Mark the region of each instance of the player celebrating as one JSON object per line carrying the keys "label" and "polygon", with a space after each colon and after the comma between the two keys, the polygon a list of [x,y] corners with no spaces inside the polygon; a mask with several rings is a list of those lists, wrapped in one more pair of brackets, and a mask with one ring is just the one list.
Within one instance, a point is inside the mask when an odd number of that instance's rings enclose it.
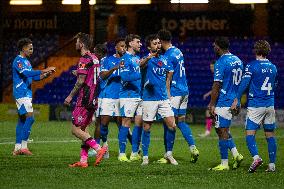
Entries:
{"label": "player celebrating", "polygon": [[262,165],[263,161],[260,156],[259,156],[255,138],[256,132],[262,124],[264,129],[265,134],[268,145],[268,150],[270,162],[266,171],[271,172],[275,172],[275,164],[277,148],[274,131],[276,126],[275,125],[274,95],[275,85],[275,79],[277,74],[277,70],[275,65],[270,62],[266,57],[270,53],[271,49],[269,43],[264,40],[258,40],[254,45],[254,51],[256,56],[256,60],[248,64],[245,69],[245,73],[241,82],[240,86],[238,90],[238,95],[233,104],[232,109],[237,110],[237,105],[244,91],[249,87],[248,104],[247,112],[246,129],[246,138],[247,146],[253,158],[253,161],[248,171],[252,173],[256,171],[259,166]]}
{"label": "player celebrating", "polygon": [[120,111],[122,118],[122,125],[119,131],[119,155],[118,160],[124,162],[130,162],[125,153],[127,140],[126,140],[129,129],[131,125],[131,118],[133,118],[136,111],[141,100],[141,77],[139,63],[140,58],[135,54],[139,52],[142,45],[140,41],[140,36],[132,34],[126,35],[125,41],[127,49],[126,53],[122,56],[120,66],[120,73],[122,82],[122,86],[119,93],[120,101]]}
{"label": "player celebrating", "polygon": [[31,85],[33,80],[38,81],[48,77],[55,72],[55,67],[49,67],[43,70],[33,70],[31,65],[28,59],[33,53],[33,45],[31,40],[27,38],[23,38],[18,41],[17,46],[19,51],[19,55],[15,58],[12,65],[13,79],[13,96],[15,99],[18,111],[19,116],[18,121],[16,128],[16,141],[14,150],[12,155],[33,155],[30,151],[27,146],[28,140],[31,130],[32,125],[34,121],[32,102],[32,92]]}
{"label": "player celebrating", "polygon": [[[169,75],[167,85],[170,85],[170,93],[169,95],[171,103],[175,116],[176,122],[178,127],[181,131],[183,136],[188,143],[191,154],[191,162],[194,163],[198,160],[199,152],[196,147],[195,144],[190,127],[186,124],[185,119],[186,112],[188,101],[188,89],[185,71],[183,54],[179,49],[173,46],[171,42],[172,38],[171,33],[167,30],[161,30],[157,33],[161,42],[162,48],[165,52],[164,56],[166,57],[167,63],[172,65],[174,72]],[[167,162],[162,158],[159,162],[162,163]],[[164,125],[165,132],[167,132],[167,126]],[[168,142],[164,142],[166,148],[167,148],[166,143]],[[164,134],[164,138],[165,136],[168,134]]]}
{"label": "player celebrating", "polygon": [[238,151],[234,143],[231,135],[229,129],[231,123],[232,115],[230,109],[231,105],[235,98],[241,79],[243,67],[243,63],[238,57],[234,55],[229,52],[229,42],[228,38],[224,37],[219,37],[221,38],[216,38],[214,44],[213,43],[215,54],[220,57],[216,62],[214,68],[214,82],[212,87],[211,100],[208,106],[211,115],[215,117],[215,124],[216,132],[219,137],[219,146],[221,157],[221,164],[213,168],[210,168],[210,170],[220,171],[225,170],[229,170],[228,161],[228,149],[230,149],[233,155],[233,170],[239,167],[243,157]]}
{"label": "player celebrating", "polygon": [[99,63],[97,58],[89,50],[92,44],[93,39],[89,34],[79,33],[76,37],[76,50],[80,52],[81,56],[78,66],[77,73],[77,81],[73,89],[65,100],[64,104],[69,106],[73,98],[78,92],[79,94],[77,100],[76,105],[72,113],[72,134],[81,139],[83,143],[81,149],[81,157],[80,161],[68,166],[73,167],[88,167],[87,158],[88,160],[88,153],[89,147],[97,151],[97,158],[95,164],[95,166],[99,164],[107,150],[106,146],[101,148],[85,129],[91,123],[95,110],[95,106],[94,102],[96,97],[97,83],[99,72]]}
{"label": "player celebrating", "polygon": [[143,128],[142,139],[143,161],[141,165],[149,165],[148,151],[150,142],[150,129],[153,122],[156,117],[157,112],[163,119],[168,128],[167,137],[167,149],[166,158],[174,165],[178,165],[177,161],[173,158],[172,153],[175,135],[175,127],[176,129],[174,114],[172,110],[166,86],[166,79],[168,73],[173,71],[171,64],[167,64],[165,57],[159,54],[158,50],[160,50],[158,46],[160,41],[156,35],[150,35],[145,38],[146,45],[150,52],[146,59],[147,61],[145,66],[146,68],[146,73],[142,101],[143,99],[143,119],[144,123]]}

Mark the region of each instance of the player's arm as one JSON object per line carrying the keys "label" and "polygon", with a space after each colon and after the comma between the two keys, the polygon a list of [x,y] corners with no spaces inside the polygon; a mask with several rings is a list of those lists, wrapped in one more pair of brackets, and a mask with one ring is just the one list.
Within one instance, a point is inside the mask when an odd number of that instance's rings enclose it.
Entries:
{"label": "player's arm", "polygon": [[110,76],[111,76],[111,74],[115,71],[119,69],[119,66],[116,66],[108,70],[102,70],[100,73],[100,77],[105,80],[106,79]]}
{"label": "player's arm", "polygon": [[169,71],[168,73],[167,71],[166,83],[167,93],[169,98],[171,98],[171,94],[170,91],[172,79],[173,73],[173,71]]}
{"label": "player's arm", "polygon": [[141,59],[139,63],[139,64],[141,68],[145,68],[146,67],[149,60],[153,57],[157,55],[157,53],[151,53],[146,57]]}
{"label": "player's arm", "polygon": [[77,78],[77,80],[75,84],[75,85],[70,93],[66,99],[65,98],[64,104],[66,105],[70,105],[71,102],[73,98],[78,92],[82,86],[86,78],[86,75],[84,74],[79,74]]}
{"label": "player's arm", "polygon": [[[32,70],[34,69],[29,70],[24,68],[25,69],[19,70],[19,73],[25,76],[26,77],[32,77],[32,78],[37,76],[40,77],[40,75],[46,73],[51,72],[55,72],[55,67],[48,67],[48,68],[41,70]],[[37,77],[36,79],[38,79]]]}
{"label": "player's arm", "polygon": [[39,81],[43,79],[47,78],[55,72],[51,71],[48,71],[50,72],[41,73],[40,75],[34,76],[31,78],[35,81]]}
{"label": "player's arm", "polygon": [[211,115],[215,115],[214,111],[215,109],[216,103],[219,96],[220,90],[222,86],[222,83],[219,81],[214,81],[212,88],[211,97],[211,98],[208,108],[211,114]]}
{"label": "player's arm", "polygon": [[220,88],[221,90],[224,74],[224,67],[222,67],[222,62],[221,64],[218,60],[215,64],[214,69],[214,80],[211,92],[211,98],[210,102],[208,106],[208,109],[211,115],[214,116],[215,116],[215,109],[216,103],[220,93]]}

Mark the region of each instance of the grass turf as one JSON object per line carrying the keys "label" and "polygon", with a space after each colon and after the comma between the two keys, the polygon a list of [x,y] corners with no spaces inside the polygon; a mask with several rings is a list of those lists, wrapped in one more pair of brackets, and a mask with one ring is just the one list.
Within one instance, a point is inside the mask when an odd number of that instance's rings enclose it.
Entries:
{"label": "grass turf", "polygon": [[[177,167],[169,164],[163,165],[155,163],[164,154],[163,139],[163,132],[161,124],[154,124],[152,128],[149,155],[150,162],[149,166],[141,167],[140,162],[122,163],[117,160],[118,147],[117,134],[117,128],[115,124],[111,124],[109,133],[110,159],[103,161],[99,167],[93,167],[94,158],[89,159],[89,167],[85,169],[79,168],[69,168],[68,164],[72,163],[79,160],[80,145],[80,141],[75,139],[70,132],[70,122],[36,122],[33,126],[31,137],[35,142],[29,144],[29,148],[35,154],[31,156],[20,156],[14,157],[11,153],[14,147],[15,129],[16,122],[0,122],[0,188],[66,188],[70,189],[75,188],[283,188],[284,183],[283,158],[284,150],[281,148],[284,144],[283,140],[284,136],[284,129],[280,128],[276,130],[278,147],[277,162],[277,172],[273,173],[266,173],[265,171],[268,161],[267,145],[263,131],[259,131],[257,135],[257,141],[260,154],[264,161],[264,165],[258,169],[257,173],[251,174],[247,173],[248,168],[251,163],[252,159],[246,146],[245,140],[244,129],[240,127],[232,127],[231,132],[235,142],[239,151],[245,158],[239,169],[220,172],[207,171],[207,169],[220,163],[220,159],[217,136],[213,131],[210,137],[204,138],[197,137],[197,134],[204,132],[204,126],[198,125],[191,126],[193,134],[198,148],[200,152],[200,157],[196,164],[190,163],[190,156],[189,149],[179,130],[177,132],[174,148],[174,156],[180,164]],[[127,150],[128,158],[131,151],[131,147],[128,143]],[[93,126],[89,130],[93,133]],[[229,162],[232,162],[230,153]]]}

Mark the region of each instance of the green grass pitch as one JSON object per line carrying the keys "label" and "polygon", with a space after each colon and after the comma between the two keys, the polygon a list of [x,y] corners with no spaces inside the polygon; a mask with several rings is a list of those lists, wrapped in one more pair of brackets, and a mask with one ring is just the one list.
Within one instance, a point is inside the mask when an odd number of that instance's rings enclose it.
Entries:
{"label": "green grass pitch", "polygon": [[[163,165],[155,163],[164,153],[163,140],[163,132],[161,124],[154,124],[152,128],[149,156],[150,162],[149,166],[141,167],[140,162],[122,163],[117,160],[118,149],[117,132],[117,128],[115,124],[110,124],[109,140],[110,150],[110,159],[103,161],[99,167],[93,167],[94,159],[89,159],[89,167],[85,169],[79,168],[69,168],[68,164],[72,163],[79,160],[80,145],[80,141],[75,139],[70,132],[71,122],[40,122],[36,121],[32,128],[31,138],[35,141],[29,144],[29,148],[35,154],[29,157],[23,156],[13,157],[11,153],[14,147],[15,129],[16,122],[0,122],[0,188],[6,189],[15,188],[63,188],[70,189],[74,188],[78,189],[89,188],[154,188],[227,188],[284,188],[284,150],[282,147],[284,144],[284,129],[279,127],[276,131],[278,147],[277,162],[276,167],[278,172],[272,173],[265,173],[268,161],[267,144],[262,130],[257,133],[257,140],[260,154],[264,161],[263,166],[258,169],[256,173],[252,174],[247,173],[248,168],[252,160],[246,145],[244,131],[243,127],[232,127],[231,131],[239,152],[242,153],[245,158],[239,169],[220,172],[216,172],[208,171],[207,169],[220,163],[220,157],[218,149],[218,142],[216,134],[212,132],[211,136],[207,138],[201,138],[196,135],[204,131],[204,126],[200,125],[192,125],[191,127],[195,138],[196,144],[200,152],[200,157],[196,164],[190,163],[190,156],[189,149],[179,130],[177,132],[174,148],[174,156],[180,164],[177,167],[169,164]],[[129,158],[131,147],[128,143],[127,148],[127,154]],[[93,126],[91,126],[89,131],[93,132]],[[229,162],[232,162],[230,152]]]}

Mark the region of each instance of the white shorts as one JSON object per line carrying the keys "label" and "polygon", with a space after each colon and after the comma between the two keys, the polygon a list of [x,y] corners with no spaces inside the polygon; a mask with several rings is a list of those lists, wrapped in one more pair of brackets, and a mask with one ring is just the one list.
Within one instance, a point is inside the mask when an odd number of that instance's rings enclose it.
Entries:
{"label": "white shorts", "polygon": [[130,117],[130,118],[134,117],[135,114],[139,106],[139,104],[141,101],[141,99],[139,98],[120,98],[120,112],[121,116],[126,117]]}
{"label": "white shorts", "polygon": [[175,96],[171,97],[171,106],[173,110],[175,116],[182,115],[186,115],[186,111],[188,102],[188,95],[184,95],[186,96]]}
{"label": "white shorts", "polygon": [[163,118],[174,116],[174,113],[171,106],[170,100],[163,100],[159,101],[143,101],[143,121],[152,121],[156,120],[156,115],[158,114]]}
{"label": "white shorts", "polygon": [[102,116],[102,115],[105,116],[120,116],[120,113],[119,108],[120,110],[119,102],[120,104],[119,99],[103,98],[100,100],[101,102],[99,110],[99,115]]}
{"label": "white shorts", "polygon": [[22,98],[16,99],[16,103],[18,111],[19,114],[22,115],[28,113],[28,112],[31,113],[33,112],[32,99],[33,98],[26,97]]}
{"label": "white shorts", "polygon": [[[269,106],[271,107],[261,107],[257,108],[253,107],[248,107],[247,110],[247,114],[246,129],[248,130],[252,130],[259,129],[259,125],[263,125],[264,129],[274,129],[275,127],[275,110],[273,106]],[[252,122],[254,123],[251,123]]]}
{"label": "white shorts", "polygon": [[216,107],[215,110],[216,117],[215,118],[215,127],[217,128],[221,127],[219,128],[227,128],[231,125],[232,115],[230,111],[230,107]]}

